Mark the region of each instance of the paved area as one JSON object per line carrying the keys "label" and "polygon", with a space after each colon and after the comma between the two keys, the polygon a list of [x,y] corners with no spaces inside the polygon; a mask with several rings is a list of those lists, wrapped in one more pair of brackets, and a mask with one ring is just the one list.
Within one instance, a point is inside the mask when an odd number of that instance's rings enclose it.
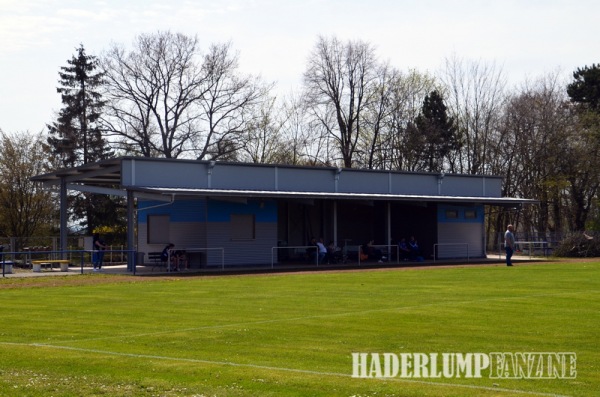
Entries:
{"label": "paved area", "polygon": [[[69,276],[85,274],[93,274],[97,273],[112,274],[132,274],[132,272],[127,271],[126,265],[114,265],[112,266],[106,266],[99,272],[94,272],[92,266],[84,266],[83,269],[79,266],[70,266],[67,272],[61,271],[60,267],[48,268],[42,268],[41,272],[35,272],[31,269],[23,268],[13,268],[13,273],[5,273],[4,277],[8,278],[19,277],[40,277],[63,276]],[[144,273],[148,272],[149,268],[140,265],[137,269],[139,273]]]}
{"label": "paved area", "polygon": [[[71,276],[85,274],[112,274],[138,276],[160,276],[171,275],[175,276],[194,275],[239,274],[313,271],[336,270],[387,268],[422,267],[462,265],[480,265],[485,264],[496,265],[504,263],[504,257],[495,253],[485,258],[467,259],[459,259],[416,262],[386,263],[350,263],[334,265],[326,265],[304,264],[286,265],[278,264],[273,267],[269,265],[259,266],[232,266],[223,268],[217,267],[184,270],[179,272],[169,272],[162,268],[154,268],[150,266],[137,266],[135,275],[127,269],[126,264],[104,266],[101,272],[94,272],[91,266],[83,266],[83,272],[81,266],[70,266],[67,272],[61,271],[59,267],[49,268],[43,268],[41,272],[34,272],[30,269],[14,268],[12,273],[4,273],[4,278],[27,277]],[[513,260],[517,266],[519,262],[549,261],[549,258],[522,256],[514,256]]]}

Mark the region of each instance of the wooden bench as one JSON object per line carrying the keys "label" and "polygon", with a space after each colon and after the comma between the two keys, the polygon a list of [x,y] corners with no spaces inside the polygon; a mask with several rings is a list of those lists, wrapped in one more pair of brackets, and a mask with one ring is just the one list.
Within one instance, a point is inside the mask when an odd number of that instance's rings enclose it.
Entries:
{"label": "wooden bench", "polygon": [[41,265],[50,265],[52,271],[54,264],[59,264],[62,272],[67,272],[71,261],[70,260],[54,259],[46,259],[42,260],[31,260],[32,266],[32,272],[41,272]]}
{"label": "wooden bench", "polygon": [[162,252],[149,252],[148,255],[148,263],[152,265],[152,270],[153,272],[156,267],[167,267],[167,262],[162,260]]}

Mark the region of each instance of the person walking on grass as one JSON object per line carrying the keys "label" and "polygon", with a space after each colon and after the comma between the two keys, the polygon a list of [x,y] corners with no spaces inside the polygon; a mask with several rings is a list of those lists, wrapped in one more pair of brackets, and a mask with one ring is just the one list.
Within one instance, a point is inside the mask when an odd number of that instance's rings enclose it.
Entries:
{"label": "person walking on grass", "polygon": [[514,252],[515,242],[514,232],[513,234],[514,229],[512,224],[509,224],[505,233],[504,238],[505,242],[506,260],[506,265],[509,266],[513,266],[512,261],[511,259]]}

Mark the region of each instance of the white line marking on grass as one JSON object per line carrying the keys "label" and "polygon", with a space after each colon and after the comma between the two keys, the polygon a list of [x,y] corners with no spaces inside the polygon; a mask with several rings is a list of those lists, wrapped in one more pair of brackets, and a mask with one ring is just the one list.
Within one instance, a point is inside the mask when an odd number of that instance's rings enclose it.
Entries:
{"label": "white line marking on grass", "polygon": [[[40,347],[74,351],[90,353],[125,357],[184,362],[202,364],[252,368],[271,371],[279,371],[320,376],[330,376],[350,378],[355,379],[349,374],[330,372],[324,372],[309,370],[261,365],[237,363],[233,362],[171,357],[154,355],[116,352],[103,350],[72,347],[38,343],[24,343],[0,342],[1,345],[27,346],[32,347]],[[371,378],[375,380],[390,381],[418,384],[429,386],[434,386],[471,389],[498,392],[508,392],[518,394],[525,394],[537,396],[552,397],[568,397],[570,396],[556,394],[505,388],[437,382],[431,382],[418,380],[399,378]]]}
{"label": "white line marking on grass", "polygon": [[397,311],[410,310],[441,305],[454,305],[469,304],[483,302],[510,300],[552,296],[575,295],[594,293],[600,293],[600,291],[576,291],[517,296],[509,297],[499,297],[469,300],[459,301],[449,301],[420,304],[418,305],[366,310],[352,312],[334,313],[297,317],[262,320],[239,323],[208,325],[196,327],[158,331],[134,334],[103,336],[105,337],[63,340],[56,340],[55,343],[68,343],[115,339],[132,338],[177,333],[234,327],[245,327],[255,325],[278,323],[317,319],[322,319],[366,314],[389,311]]}

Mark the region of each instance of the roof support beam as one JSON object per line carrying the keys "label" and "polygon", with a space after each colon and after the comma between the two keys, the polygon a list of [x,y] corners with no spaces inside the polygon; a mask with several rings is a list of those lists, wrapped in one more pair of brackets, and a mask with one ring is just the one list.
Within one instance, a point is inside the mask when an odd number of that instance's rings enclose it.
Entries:
{"label": "roof support beam", "polygon": [[83,192],[101,194],[117,196],[121,197],[125,197],[127,194],[127,192],[123,190],[113,188],[101,187],[98,186],[86,185],[68,184],[67,187],[69,190],[73,190]]}

